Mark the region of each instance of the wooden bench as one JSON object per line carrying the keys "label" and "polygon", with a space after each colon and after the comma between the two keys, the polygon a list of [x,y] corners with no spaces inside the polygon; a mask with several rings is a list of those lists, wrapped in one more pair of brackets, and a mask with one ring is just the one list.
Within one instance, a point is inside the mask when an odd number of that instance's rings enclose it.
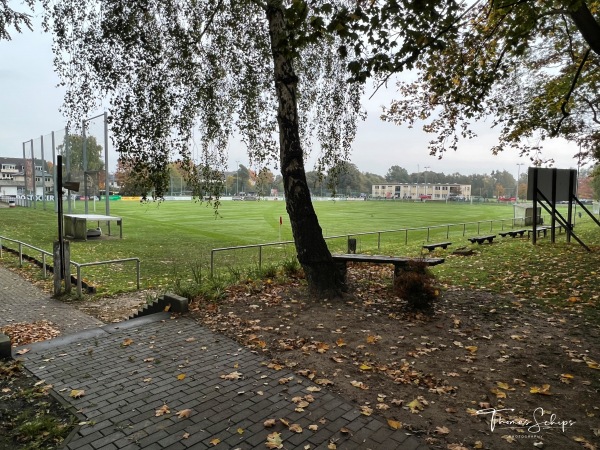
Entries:
{"label": "wooden bench", "polygon": [[[547,237],[547,232],[553,228],[550,226],[542,226],[536,228],[537,233],[537,237],[540,237],[543,233],[543,237]],[[559,231],[561,234],[564,228],[562,224],[556,224],[555,229]],[[533,229],[529,229],[531,230],[527,230],[528,234],[528,238],[530,238],[532,233],[533,233]]]}
{"label": "wooden bench", "polygon": [[514,238],[518,235],[519,237],[523,237],[525,232],[529,231],[525,229],[521,229],[519,230],[514,230],[499,232],[499,235],[503,237],[509,236],[513,238]]}
{"label": "wooden bench", "polygon": [[430,250],[428,251],[431,252],[437,248],[440,247],[444,249],[445,249],[453,243],[450,242],[440,242],[442,243],[425,244],[421,247],[424,249]]}
{"label": "wooden bench", "polygon": [[491,244],[496,236],[497,235],[488,235],[484,236],[477,236],[469,238],[467,239],[472,243],[478,243],[479,245],[483,244],[486,240]]}
{"label": "wooden bench", "polygon": [[359,263],[382,264],[390,264],[394,265],[394,277],[398,276],[405,270],[410,270],[410,265],[421,263],[428,266],[433,266],[441,264],[446,260],[443,258],[422,258],[400,257],[360,254],[337,254],[332,256],[345,282],[347,274],[347,263],[352,262]]}

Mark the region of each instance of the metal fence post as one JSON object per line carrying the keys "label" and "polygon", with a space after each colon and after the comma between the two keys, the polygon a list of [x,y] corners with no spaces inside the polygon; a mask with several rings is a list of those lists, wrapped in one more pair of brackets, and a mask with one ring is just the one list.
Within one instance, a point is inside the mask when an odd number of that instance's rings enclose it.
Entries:
{"label": "metal fence post", "polygon": [[136,258],[136,262],[137,280],[137,288],[139,291],[140,287],[140,262],[139,257],[137,260]]}
{"label": "metal fence post", "polygon": [[81,272],[81,268],[78,264],[77,266],[77,295],[78,297],[82,297],[82,287]]}
{"label": "metal fence post", "polygon": [[210,273],[212,279],[214,276],[214,254],[215,250],[213,249],[211,250],[210,259]]}
{"label": "metal fence post", "polygon": [[259,271],[262,270],[262,245],[260,245],[258,246],[259,252]]}
{"label": "metal fence post", "polygon": [[19,263],[21,267],[23,264],[23,256],[22,247],[22,243],[19,242],[18,246],[19,250]]}

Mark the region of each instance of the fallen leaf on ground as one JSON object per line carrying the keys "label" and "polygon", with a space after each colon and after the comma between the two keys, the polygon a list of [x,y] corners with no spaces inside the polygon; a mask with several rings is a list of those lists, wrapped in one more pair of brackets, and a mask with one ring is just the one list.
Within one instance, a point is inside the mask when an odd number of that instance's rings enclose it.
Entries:
{"label": "fallen leaf on ground", "polygon": [[267,436],[267,440],[265,444],[267,448],[272,449],[279,449],[283,448],[283,442],[280,433],[275,432],[273,433],[272,433]]}
{"label": "fallen leaf on ground", "polygon": [[540,387],[533,386],[530,390],[530,393],[535,394],[548,395],[552,395],[549,391],[551,386],[549,384],[545,384]]}
{"label": "fallen leaf on ground", "polygon": [[387,422],[391,429],[392,428],[393,430],[397,430],[401,428],[402,428],[402,423],[398,421],[390,419],[387,419]]}
{"label": "fallen leaf on ground", "polygon": [[80,398],[85,395],[85,391],[83,390],[72,389],[70,393],[70,397],[75,398]]}
{"label": "fallen leaf on ground", "polygon": [[242,374],[242,373],[235,371],[234,372],[220,376],[220,378],[228,380],[237,380],[241,378]]}
{"label": "fallen leaf on ground", "polygon": [[134,341],[130,338],[125,338],[121,344],[121,348],[122,347],[130,346]]}
{"label": "fallen leaf on ground", "polygon": [[192,412],[192,410],[190,409],[184,409],[177,412],[176,411],[176,415],[180,418],[189,418]]}
{"label": "fallen leaf on ground", "polygon": [[302,428],[299,424],[296,423],[289,426],[289,430],[296,433],[302,433],[303,429]]}
{"label": "fallen leaf on ground", "polygon": [[423,411],[424,407],[422,403],[420,403],[418,399],[414,399],[414,400],[407,404],[412,414],[413,413],[419,413],[422,409]]}
{"label": "fallen leaf on ground", "polygon": [[169,407],[165,404],[162,404],[164,405],[155,411],[155,416],[157,417],[170,413],[170,411]]}

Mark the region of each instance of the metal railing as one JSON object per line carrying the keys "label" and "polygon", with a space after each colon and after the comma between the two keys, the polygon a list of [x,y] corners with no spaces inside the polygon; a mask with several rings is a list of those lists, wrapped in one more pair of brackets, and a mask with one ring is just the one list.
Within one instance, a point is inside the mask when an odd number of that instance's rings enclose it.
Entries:
{"label": "metal railing", "polygon": [[[464,237],[467,233],[470,225],[474,230],[469,233],[475,233],[475,225],[477,234],[484,232],[493,232],[494,228],[494,224],[497,224],[498,230],[502,232],[505,228],[515,228],[517,221],[524,220],[521,218],[511,218],[509,219],[502,219],[478,221],[453,224],[446,224],[418,227],[403,228],[395,230],[385,230],[328,236],[324,237],[325,241],[344,238],[348,239],[361,236],[377,236],[377,250],[380,251],[382,243],[382,236],[391,233],[400,233],[404,234],[404,244],[408,246],[409,238],[409,232],[418,234],[420,238],[415,240],[426,240],[428,243],[434,233],[438,238],[445,233],[445,239],[450,239],[451,228],[457,228]],[[258,249],[258,265],[259,271],[262,267],[263,259],[263,247],[286,246],[294,243],[294,241],[277,242],[218,248],[211,249],[210,260],[210,270],[211,276],[214,276],[215,266],[215,255],[220,252],[237,251],[244,249]]]}
{"label": "metal railing", "polygon": [[[82,277],[81,270],[83,267],[103,265],[111,264],[124,263],[132,261],[136,261],[136,276],[137,290],[140,290],[140,259],[136,257],[132,258],[128,258],[113,260],[84,263],[78,263],[74,261],[69,261],[69,264],[75,266],[77,275],[76,276],[77,294],[80,298],[82,295]],[[3,241],[12,242],[18,244],[18,249],[19,265],[22,266],[24,257],[35,259],[32,255],[26,255],[23,251],[24,247],[40,252],[42,261],[43,278],[47,278],[47,261],[46,257],[49,256],[53,260],[53,254],[49,252],[24,242],[2,236],[0,236],[0,258],[2,258],[5,246],[3,245]]]}

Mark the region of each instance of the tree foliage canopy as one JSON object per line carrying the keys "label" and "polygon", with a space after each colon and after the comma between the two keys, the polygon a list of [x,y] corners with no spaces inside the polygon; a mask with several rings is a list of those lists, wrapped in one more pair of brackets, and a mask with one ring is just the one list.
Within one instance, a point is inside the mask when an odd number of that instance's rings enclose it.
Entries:
{"label": "tree foliage canopy", "polygon": [[480,0],[473,3],[463,4],[454,17],[440,45],[433,45],[423,49],[422,56],[415,65],[418,72],[417,81],[398,83],[400,98],[392,102],[382,116],[384,120],[412,125],[424,121],[423,130],[437,135],[430,143],[430,154],[441,156],[448,149],[456,149],[459,139],[475,136],[471,125],[490,116],[500,132],[499,143],[491,150],[496,153],[510,147],[518,148],[522,153],[536,153],[545,138],[562,137],[579,145],[582,157],[600,157],[600,66],[600,1],[560,0],[543,2],[535,1]]}
{"label": "tree foliage canopy", "polygon": [[[9,32],[9,28],[13,28],[20,33],[23,29],[23,27],[26,27],[32,31],[32,23],[30,14],[12,9],[9,5],[9,0],[0,0],[0,40],[11,40],[11,36]],[[21,2],[32,10],[35,0],[25,0]]]}
{"label": "tree foliage canopy", "polygon": [[[279,159],[278,130],[275,114],[277,102],[273,79],[273,62],[266,10],[273,5],[284,10],[288,30],[286,52],[293,58],[299,93],[300,128],[305,150],[315,149],[314,141],[319,142],[320,166],[325,167],[347,158],[359,113],[360,85],[347,83],[347,62],[338,52],[339,38],[325,29],[325,21],[334,11],[328,2],[312,2],[310,7],[304,2],[201,0],[100,1],[46,0],[46,5],[51,12],[46,23],[55,32],[55,50],[59,57],[57,68],[68,89],[64,111],[74,120],[97,108],[99,97],[107,98],[111,105],[112,130],[117,149],[135,171],[143,172],[152,177],[156,194],[160,197],[168,181],[167,169],[169,161],[178,158],[190,171],[190,178],[204,183],[204,188],[210,188],[209,176],[221,173],[194,173],[196,167],[224,167],[228,139],[237,131],[247,147],[251,162],[260,166]],[[192,138],[200,140],[201,154],[195,162],[190,150]]]}

